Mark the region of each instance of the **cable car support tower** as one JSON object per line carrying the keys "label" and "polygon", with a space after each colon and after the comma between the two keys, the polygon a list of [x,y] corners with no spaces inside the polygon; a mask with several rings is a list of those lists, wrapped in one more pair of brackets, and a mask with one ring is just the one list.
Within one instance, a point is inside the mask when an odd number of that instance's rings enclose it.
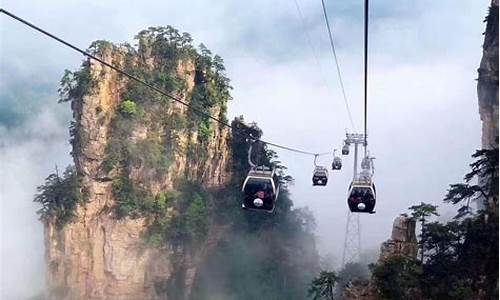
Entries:
{"label": "cable car support tower", "polygon": [[[344,246],[342,258],[342,267],[349,263],[359,262],[360,258],[361,244],[361,238],[360,213],[353,213],[348,209],[344,240]],[[355,133],[346,133],[345,145],[354,145],[354,159],[353,176],[357,176],[358,172],[358,153],[359,145],[364,146],[364,152],[366,157],[366,135]]]}
{"label": "cable car support tower", "polygon": [[[361,166],[364,172],[365,171],[369,170],[370,181],[374,171],[373,164],[373,157],[368,157],[367,148],[367,110],[368,88],[368,39],[369,7],[369,0],[365,0],[364,3],[364,130],[363,134],[352,134],[346,133],[346,138],[344,146],[348,148],[352,144],[354,144],[354,180],[359,175],[357,171],[358,167],[358,145],[363,145],[364,151],[364,156]],[[342,262],[342,267],[344,267],[346,263],[353,262],[359,262],[360,258],[361,244],[361,235],[360,218],[359,213],[353,213],[348,209],[346,224]],[[365,165],[368,161],[368,166]]]}

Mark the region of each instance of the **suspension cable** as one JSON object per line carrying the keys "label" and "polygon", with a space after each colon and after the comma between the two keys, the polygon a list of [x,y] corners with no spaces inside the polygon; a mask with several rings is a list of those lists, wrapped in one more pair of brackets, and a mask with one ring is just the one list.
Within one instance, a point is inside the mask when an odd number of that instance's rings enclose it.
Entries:
{"label": "suspension cable", "polygon": [[[194,106],[183,101],[179,98],[170,94],[135,76],[130,74],[123,70],[113,65],[66,41],[35,25],[4,9],[0,8],[0,12],[39,32],[80,53],[89,58],[94,60],[131,79],[142,84],[147,87],[164,96],[189,108],[196,113],[212,120],[228,128],[237,134],[246,138],[253,138],[248,134],[244,134],[229,124],[213,116]],[[285,150],[297,153],[314,156],[317,155],[323,155],[330,154],[330,152],[322,153],[317,153],[309,152],[277,144],[259,139],[259,140],[265,144]]]}
{"label": "suspension cable", "polygon": [[368,79],[368,39],[369,5],[369,0],[365,0],[364,13],[364,141],[364,146],[365,158],[367,154],[367,113],[368,109],[367,105],[368,95],[367,91]]}
{"label": "suspension cable", "polygon": [[321,0],[323,12],[324,17],[329,37],[330,44],[331,48],[334,58],[336,66],[337,73],[343,97],[347,112],[352,127],[356,132],[356,129],[352,116],[348,100],[343,82],[342,77],[340,66],[337,56],[335,48],[335,46],[331,29],[327,14],[326,8],[324,0]]}
{"label": "suspension cable", "polygon": [[294,0],[295,7],[297,11],[299,19],[301,24],[301,28],[303,32],[307,42],[311,50],[313,57],[318,68],[320,72],[320,75],[322,83],[327,90],[329,86],[329,85],[326,79],[326,77],[324,73],[324,69],[318,57],[316,48],[314,46],[311,36],[308,31],[306,27],[306,24],[305,19],[299,4],[298,0]]}

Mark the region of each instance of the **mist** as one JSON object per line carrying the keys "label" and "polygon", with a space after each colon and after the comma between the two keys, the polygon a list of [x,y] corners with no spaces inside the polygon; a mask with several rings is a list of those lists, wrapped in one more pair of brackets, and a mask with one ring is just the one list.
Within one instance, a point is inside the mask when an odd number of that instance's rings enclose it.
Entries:
{"label": "mist", "polygon": [[[2,80],[0,94],[0,162],[0,171],[1,255],[1,271],[0,298],[8,300],[13,299],[24,299],[43,293],[45,285],[45,273],[43,224],[38,220],[36,212],[39,208],[33,201],[37,186],[43,183],[46,176],[55,169],[56,165],[63,169],[71,161],[67,127],[70,115],[68,108],[57,104],[57,77],[52,78],[52,85],[49,78],[38,79],[31,76],[31,72],[27,72],[3,60],[0,66]],[[35,79],[35,84],[28,84]]]}

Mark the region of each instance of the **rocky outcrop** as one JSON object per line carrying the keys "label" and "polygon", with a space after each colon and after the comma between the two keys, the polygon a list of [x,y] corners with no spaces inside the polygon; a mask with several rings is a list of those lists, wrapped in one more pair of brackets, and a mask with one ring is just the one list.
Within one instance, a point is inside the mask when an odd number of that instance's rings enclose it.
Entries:
{"label": "rocky outcrop", "polygon": [[401,215],[394,220],[391,238],[383,243],[381,246],[380,252],[379,263],[385,261],[387,258],[395,256],[404,256],[410,258],[417,258],[418,246],[415,231],[415,220],[409,217]]}
{"label": "rocky outcrop", "polygon": [[[418,249],[418,245],[415,232],[415,220],[405,215],[402,215],[395,218],[393,225],[391,237],[381,245],[380,254],[377,264],[382,263],[391,257],[400,256],[416,259]],[[366,281],[359,280],[351,282],[347,285],[343,293],[344,299],[351,300],[381,300],[380,296],[374,283],[372,280]]]}
{"label": "rocky outcrop", "polygon": [[[116,218],[112,209],[117,200],[113,192],[113,179],[117,176],[116,171],[105,169],[105,161],[111,137],[115,133],[111,127],[113,118],[118,114],[119,105],[124,100],[122,94],[130,80],[96,62],[90,61],[90,73],[93,85],[81,99],[73,99],[74,129],[73,156],[85,196],[85,203],[77,207],[74,220],[61,229],[56,226],[55,222],[47,221],[45,225],[46,256],[47,260],[47,280],[51,299],[63,300],[96,299],[136,300],[141,299],[181,299],[170,297],[164,288],[180,280],[184,290],[183,295],[188,298],[198,262],[208,255],[213,246],[223,233],[223,228],[214,226],[209,229],[204,244],[199,246],[200,251],[186,251],[177,245],[149,246],[142,237],[148,225],[145,218]],[[231,151],[228,145],[230,141],[229,131],[212,122],[213,134],[203,146],[198,145],[196,130],[189,131],[181,129],[177,132],[178,144],[165,176],[155,176],[151,170],[143,166],[132,166],[130,170],[130,180],[149,179],[140,184],[154,196],[161,190],[171,190],[179,176],[207,187],[217,187],[226,184],[230,178]],[[149,49],[139,49],[140,56],[131,62],[126,49],[110,45],[101,49],[99,54],[101,58],[120,67],[141,61],[153,69],[163,57],[154,56]],[[187,58],[177,61],[176,75],[184,80],[185,88],[175,96],[188,103],[196,85],[195,78],[196,73],[194,61]],[[166,131],[153,122],[146,122],[136,127],[128,138],[133,143],[147,138],[166,139],[161,134]],[[188,118],[189,110],[178,104],[172,104],[164,118]],[[192,159],[186,150],[189,146],[203,152],[205,159]],[[211,108],[210,114],[219,115],[225,104]],[[185,276],[179,279],[180,269]]]}
{"label": "rocky outcrop", "polygon": [[498,31],[499,24],[498,21],[498,0],[493,0],[490,7],[489,14],[486,19],[486,26],[485,37],[483,47],[483,55],[478,72],[478,80],[477,91],[478,95],[479,111],[482,122],[482,148],[487,149],[498,147],[498,135],[499,137],[498,125],[499,121],[498,116],[498,106],[499,102],[498,93],[499,80],[498,73],[498,64],[499,60],[498,53],[499,48]]}

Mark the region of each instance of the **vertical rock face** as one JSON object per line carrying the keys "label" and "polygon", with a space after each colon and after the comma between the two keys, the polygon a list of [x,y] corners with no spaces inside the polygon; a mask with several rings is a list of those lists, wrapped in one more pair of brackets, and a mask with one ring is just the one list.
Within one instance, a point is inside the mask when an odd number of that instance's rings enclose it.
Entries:
{"label": "vertical rock face", "polygon": [[[415,259],[418,251],[418,245],[415,232],[415,220],[406,216],[401,215],[394,220],[391,237],[381,245],[381,249],[378,263],[381,263],[391,257],[402,256]],[[345,290],[343,295],[345,300],[377,300],[381,299],[376,287],[373,281],[354,281]]]}
{"label": "vertical rock face", "polygon": [[[89,71],[93,83],[91,88],[79,99],[71,99],[74,116],[73,134],[74,138],[72,152],[77,170],[80,175],[86,202],[77,207],[74,220],[60,229],[50,220],[45,223],[45,236],[49,292],[51,299],[118,299],[122,300],[153,299],[172,299],[160,289],[175,279],[174,269],[181,264],[187,275],[184,284],[188,292],[197,267],[196,263],[207,251],[180,253],[178,245],[166,245],[154,247],[146,243],[142,237],[147,227],[147,220],[143,218],[117,218],[112,209],[118,200],[113,192],[113,181],[118,175],[116,171],[105,167],[112,136],[117,134],[112,125],[123,99],[123,92],[131,81],[98,63],[90,62]],[[179,178],[197,182],[206,187],[216,187],[225,184],[230,178],[229,168],[231,153],[228,145],[229,131],[212,122],[213,134],[202,144],[197,141],[198,131],[180,129],[175,132],[178,142],[165,175],[156,176],[152,169],[141,163],[130,166],[128,178],[139,183],[149,194],[156,195],[161,190],[171,189]],[[163,58],[155,55],[143,44],[138,50],[139,55],[130,57],[125,49],[114,46],[103,47],[99,54],[104,60],[124,68],[131,65],[142,63],[154,69]],[[197,71],[194,60],[187,58],[175,61],[174,73],[185,82],[184,89],[176,94],[179,99],[189,103],[197,83],[195,79]],[[146,139],[159,139],[163,144],[169,137],[164,136],[167,130],[153,121],[146,121],[132,129],[131,136],[118,138],[128,139],[133,146]],[[165,120],[170,118],[187,119],[190,112],[180,104],[172,104],[161,118]],[[205,243],[209,246],[221,235],[222,228],[214,227],[209,230]],[[211,106],[209,113],[215,115],[224,115],[224,104]],[[194,152],[195,159],[188,154],[187,148]],[[202,152],[204,159],[199,159],[195,154]]]}
{"label": "vertical rock face", "polygon": [[[499,82],[498,69],[499,58],[498,54],[499,48],[499,34],[498,30],[499,24],[498,15],[499,9],[498,4],[498,0],[492,0],[488,15],[485,20],[486,24],[485,37],[483,45],[483,54],[478,71],[478,83],[477,87],[479,111],[482,122],[482,132],[481,145],[483,149],[498,148],[499,142],[499,131],[498,106],[499,102],[498,93]],[[483,208],[483,202],[478,200],[477,204],[479,208]],[[492,199],[488,199],[489,205],[494,205]]]}
{"label": "vertical rock face", "polygon": [[483,47],[483,55],[478,72],[478,84],[477,88],[479,104],[479,111],[483,125],[482,132],[482,148],[486,149],[498,147],[498,138],[499,134],[498,127],[498,105],[499,101],[498,94],[498,86],[499,82],[498,71],[498,63],[499,59],[498,54],[499,47],[498,32],[498,0],[492,0],[489,13],[486,19],[486,26],[485,37]]}
{"label": "vertical rock face", "polygon": [[391,238],[382,244],[380,252],[379,262],[381,262],[392,256],[403,256],[411,258],[416,258],[418,250],[418,246],[416,237],[415,232],[415,220],[411,218],[404,216],[399,216],[394,220]]}

